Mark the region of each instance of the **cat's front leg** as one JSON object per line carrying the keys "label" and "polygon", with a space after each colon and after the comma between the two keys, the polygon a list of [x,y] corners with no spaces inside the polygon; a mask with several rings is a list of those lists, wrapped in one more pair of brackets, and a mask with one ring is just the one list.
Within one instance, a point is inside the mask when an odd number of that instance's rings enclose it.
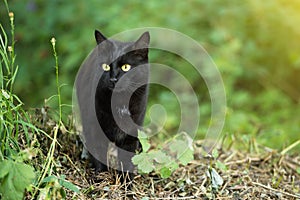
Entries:
{"label": "cat's front leg", "polygon": [[121,143],[119,140],[119,142],[115,144],[118,146],[118,160],[120,171],[122,171],[124,173],[128,172],[129,174],[130,179],[132,179],[134,176],[135,167],[133,163],[132,162],[132,157],[137,153],[135,152],[140,152],[141,148],[141,145],[138,139],[138,138],[131,136],[127,136]]}
{"label": "cat's front leg", "polygon": [[94,167],[96,172],[101,172],[108,171],[108,169],[107,165],[101,162],[93,156],[94,155],[89,154],[90,159],[93,169]]}

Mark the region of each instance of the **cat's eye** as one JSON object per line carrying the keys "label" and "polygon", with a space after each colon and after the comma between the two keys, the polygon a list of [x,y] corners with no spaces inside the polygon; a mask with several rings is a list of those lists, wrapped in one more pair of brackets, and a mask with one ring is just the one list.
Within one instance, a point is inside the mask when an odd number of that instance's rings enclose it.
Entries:
{"label": "cat's eye", "polygon": [[109,71],[110,70],[110,66],[104,63],[103,65],[102,63],[102,69],[105,71]]}
{"label": "cat's eye", "polygon": [[129,71],[131,69],[131,65],[127,64],[123,64],[125,65],[122,65],[121,69],[125,72]]}

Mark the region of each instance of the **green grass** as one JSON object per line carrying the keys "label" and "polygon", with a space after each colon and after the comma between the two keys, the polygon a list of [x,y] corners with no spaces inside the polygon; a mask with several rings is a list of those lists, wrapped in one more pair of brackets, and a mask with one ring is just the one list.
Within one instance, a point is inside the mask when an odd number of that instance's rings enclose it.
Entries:
{"label": "green grass", "polygon": [[14,21],[14,14],[9,11],[6,0],[5,3],[10,21],[11,32],[10,37],[10,43],[7,35],[1,23],[0,26],[1,30],[0,35],[0,66],[1,64],[0,79],[1,88],[0,95],[0,163],[1,167],[0,172],[0,199],[19,199],[23,197],[25,188],[29,187],[33,182],[35,175],[33,167],[27,164],[26,164],[30,158],[30,154],[35,142],[33,139],[32,135],[38,133],[39,131],[30,121],[29,115],[24,110],[22,101],[13,92],[13,88],[18,68],[15,64],[16,55],[15,54]]}
{"label": "green grass", "polygon": [[22,108],[23,104],[21,100],[13,92],[13,87],[17,72],[18,72],[18,66],[15,65],[15,60],[16,58],[14,46],[15,46],[14,29],[14,14],[8,10],[8,15],[10,20],[11,30],[10,38],[11,42],[9,44],[9,40],[5,31],[1,24],[0,25],[1,30],[0,37],[0,53],[1,57],[0,80],[1,87],[0,96],[0,104],[1,108],[0,113],[1,120],[0,121],[0,138],[1,158],[12,158],[16,157],[21,150],[20,143],[21,136],[22,138],[23,145],[30,148],[30,134],[38,132],[37,128],[30,123],[29,116]]}
{"label": "green grass", "polygon": [[[1,167],[0,172],[0,199],[19,199],[23,198],[25,188],[27,188],[33,199],[46,193],[47,198],[54,197],[49,190],[57,191],[63,197],[64,190],[62,189],[62,185],[72,190],[76,190],[75,186],[62,178],[56,178],[53,174],[53,167],[55,162],[54,153],[58,145],[57,138],[58,132],[62,124],[62,109],[59,80],[58,77],[58,58],[55,47],[55,39],[51,39],[55,61],[57,91],[58,107],[59,109],[57,122],[54,128],[53,139],[45,132],[37,127],[32,121],[36,116],[31,116],[23,108],[24,104],[13,91],[15,79],[18,72],[18,66],[14,64],[16,59],[15,50],[14,13],[10,12],[6,1],[4,1],[6,6],[11,28],[10,34],[7,34],[1,23],[0,26],[1,30],[0,37],[0,58],[1,62],[0,81],[1,86],[0,97],[0,163]],[[44,137],[51,138],[50,148],[46,151],[49,153],[45,156],[39,148],[39,141],[37,137]],[[31,162],[32,157],[39,157],[38,161]],[[44,167],[40,168],[41,164]]]}

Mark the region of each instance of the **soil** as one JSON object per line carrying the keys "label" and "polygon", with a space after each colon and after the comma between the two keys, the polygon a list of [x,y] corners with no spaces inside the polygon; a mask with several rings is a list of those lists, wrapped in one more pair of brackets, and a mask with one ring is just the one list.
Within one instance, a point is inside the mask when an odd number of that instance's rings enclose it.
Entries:
{"label": "soil", "polygon": [[[205,157],[201,155],[201,141],[195,141],[195,160],[186,166],[180,166],[168,179],[162,179],[155,173],[135,175],[134,179],[130,181],[126,179],[122,181],[122,177],[112,170],[108,172],[102,172],[96,173],[93,168],[90,168],[88,161],[81,159],[82,146],[79,136],[74,133],[70,133],[63,128],[60,129],[58,141],[58,147],[55,153],[55,166],[53,174],[57,176],[65,175],[67,180],[77,186],[82,191],[78,194],[70,190],[66,189],[68,199],[141,199],[145,200],[150,199],[232,199],[236,200],[245,199],[300,199],[300,157],[298,153],[290,154],[284,153],[264,147],[258,147],[255,152],[250,152],[246,150],[240,150],[219,148],[218,158]],[[211,179],[209,173],[213,168],[224,182],[218,188]],[[51,142],[51,140],[43,136],[40,146],[46,155],[47,149]],[[54,127],[55,123],[47,122],[48,132]]]}

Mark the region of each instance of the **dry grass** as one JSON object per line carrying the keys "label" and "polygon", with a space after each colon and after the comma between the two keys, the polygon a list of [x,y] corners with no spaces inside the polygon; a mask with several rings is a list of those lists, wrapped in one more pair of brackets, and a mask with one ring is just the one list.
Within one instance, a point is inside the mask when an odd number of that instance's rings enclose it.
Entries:
{"label": "dry grass", "polygon": [[[144,199],[232,199],[236,200],[243,199],[300,199],[300,158],[299,154],[287,154],[288,148],[284,151],[280,152],[263,147],[258,147],[258,153],[247,153],[247,151],[234,150],[233,148],[225,150],[219,148],[219,156],[217,159],[221,164],[225,165],[227,169],[222,168],[217,165],[216,159],[201,156],[201,141],[197,141],[195,152],[195,160],[187,166],[183,166],[176,170],[170,178],[166,179],[162,179],[154,173],[141,175],[136,175],[132,181],[122,182],[120,177],[113,171],[109,172],[95,173],[93,169],[89,168],[88,161],[82,160],[80,158],[82,146],[78,135],[69,133],[64,130],[61,130],[58,137],[58,146],[55,152],[54,158],[56,158],[55,176],[66,175],[66,179],[80,188],[81,193],[77,194],[71,191],[67,190],[68,199]],[[215,168],[224,181],[223,185],[217,189],[212,189],[212,182],[206,174],[210,166]],[[51,139],[43,138],[41,141],[41,150],[47,152],[47,146],[51,143]],[[50,132],[55,123],[47,122],[46,129]]]}
{"label": "dry grass", "polygon": [[[179,199],[300,199],[300,175],[297,171],[300,167],[300,155],[284,155],[266,148],[261,148],[260,153],[256,155],[234,150],[220,150],[218,160],[222,163],[226,165],[227,169],[223,170],[217,168],[214,160],[200,156],[200,154],[195,154],[195,160],[187,166],[181,167],[168,179],[161,179],[156,174],[138,175],[129,183],[122,183],[117,175],[113,172],[105,172],[96,174],[93,170],[88,167],[88,163],[79,159],[81,148],[75,144],[78,143],[78,138],[74,135],[68,140],[61,140],[62,148],[58,156],[60,160],[64,160],[59,170],[59,174],[65,174],[69,181],[81,188],[81,194],[76,195],[69,192],[69,197],[75,197],[79,199]],[[211,185],[211,181],[206,175],[209,166],[215,167],[225,183],[217,190],[212,189]]]}

